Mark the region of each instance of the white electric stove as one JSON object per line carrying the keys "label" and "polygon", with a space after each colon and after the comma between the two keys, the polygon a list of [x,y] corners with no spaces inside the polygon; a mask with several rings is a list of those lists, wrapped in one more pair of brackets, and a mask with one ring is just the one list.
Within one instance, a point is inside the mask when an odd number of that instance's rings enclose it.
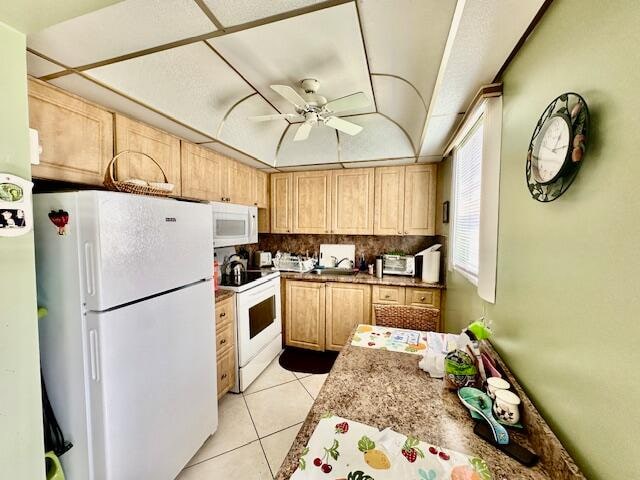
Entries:
{"label": "white electric stove", "polygon": [[236,383],[232,391],[238,393],[243,392],[278,355],[282,349],[281,297],[280,292],[280,273],[275,271],[248,270],[244,275],[237,279],[230,277],[222,277],[220,289],[235,291],[236,309],[236,322],[237,368]]}

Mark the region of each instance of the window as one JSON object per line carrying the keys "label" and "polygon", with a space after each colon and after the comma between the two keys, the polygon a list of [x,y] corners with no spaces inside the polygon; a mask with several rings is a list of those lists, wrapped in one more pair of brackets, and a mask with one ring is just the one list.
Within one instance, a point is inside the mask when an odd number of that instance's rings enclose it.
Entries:
{"label": "window", "polygon": [[452,267],[477,285],[478,283],[479,271],[481,192],[483,140],[483,120],[481,116],[454,151],[453,200],[453,220]]}

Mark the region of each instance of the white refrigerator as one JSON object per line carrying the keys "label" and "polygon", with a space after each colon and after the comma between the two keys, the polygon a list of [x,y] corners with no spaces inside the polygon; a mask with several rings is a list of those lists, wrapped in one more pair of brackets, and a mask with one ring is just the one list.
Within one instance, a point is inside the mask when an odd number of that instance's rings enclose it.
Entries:
{"label": "white refrigerator", "polygon": [[[49,310],[39,325],[42,369],[51,403],[65,436],[74,446],[61,457],[67,480],[172,480],[217,427],[216,352],[212,274],[213,250],[211,205],[103,191],[75,192],[34,195],[34,205],[38,302]],[[59,228],[60,218],[66,214],[69,218],[66,227]],[[48,217],[52,211],[58,227]]]}

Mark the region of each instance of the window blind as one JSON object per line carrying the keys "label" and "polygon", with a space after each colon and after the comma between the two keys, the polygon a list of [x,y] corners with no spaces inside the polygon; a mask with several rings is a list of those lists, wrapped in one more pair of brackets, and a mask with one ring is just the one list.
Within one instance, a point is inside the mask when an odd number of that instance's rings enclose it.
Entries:
{"label": "window blind", "polygon": [[482,116],[454,151],[454,193],[453,240],[452,259],[453,267],[476,284],[478,283],[479,262],[480,210],[483,139]]}

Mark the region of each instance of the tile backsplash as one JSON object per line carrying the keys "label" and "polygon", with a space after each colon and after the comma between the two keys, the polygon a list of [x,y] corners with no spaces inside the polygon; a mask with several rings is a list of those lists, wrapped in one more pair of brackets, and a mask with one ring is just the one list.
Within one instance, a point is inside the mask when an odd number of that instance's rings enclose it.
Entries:
{"label": "tile backsplash", "polygon": [[319,251],[320,244],[354,244],[357,258],[364,252],[367,263],[374,263],[377,255],[393,251],[401,251],[407,254],[414,254],[438,242],[436,236],[384,236],[362,235],[321,235],[299,234],[259,234],[258,244],[247,245],[243,246],[251,253],[255,250],[265,250],[274,253],[278,250],[294,253],[311,254]]}

